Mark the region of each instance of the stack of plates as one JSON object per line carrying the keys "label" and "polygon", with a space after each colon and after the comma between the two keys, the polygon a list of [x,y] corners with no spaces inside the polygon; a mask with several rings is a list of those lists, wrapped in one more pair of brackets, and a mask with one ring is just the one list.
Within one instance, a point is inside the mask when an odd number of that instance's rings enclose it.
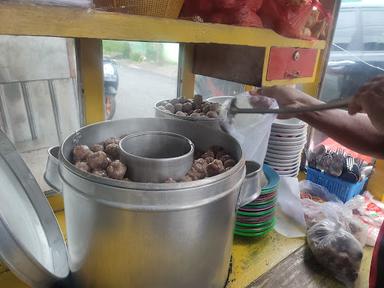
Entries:
{"label": "stack of plates", "polygon": [[276,120],[272,125],[265,162],[269,165],[281,176],[289,176],[293,177],[297,176],[299,171],[302,151],[307,141],[307,126],[303,121],[296,119],[290,119],[288,120]]}
{"label": "stack of plates", "polygon": [[276,193],[279,183],[280,177],[272,168],[267,165],[263,165],[263,171],[269,183],[263,187],[261,194],[256,200],[240,208],[237,213],[237,217],[234,234],[237,235],[247,237],[260,237],[265,235],[273,229],[276,221],[275,216],[275,208],[277,192]]}

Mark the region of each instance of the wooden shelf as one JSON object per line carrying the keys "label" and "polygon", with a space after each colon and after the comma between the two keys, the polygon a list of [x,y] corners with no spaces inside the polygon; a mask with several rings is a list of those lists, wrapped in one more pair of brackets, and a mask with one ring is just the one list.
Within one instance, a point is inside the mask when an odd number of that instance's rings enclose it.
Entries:
{"label": "wooden shelf", "polygon": [[72,38],[85,38],[163,42],[194,43],[211,43],[265,47],[277,46],[284,47],[297,47],[323,49],[327,46],[325,41],[309,41],[286,38],[268,29],[240,27],[220,24],[196,23],[190,21],[131,15],[75,8],[4,3],[0,5],[0,35],[21,35],[67,37]]}

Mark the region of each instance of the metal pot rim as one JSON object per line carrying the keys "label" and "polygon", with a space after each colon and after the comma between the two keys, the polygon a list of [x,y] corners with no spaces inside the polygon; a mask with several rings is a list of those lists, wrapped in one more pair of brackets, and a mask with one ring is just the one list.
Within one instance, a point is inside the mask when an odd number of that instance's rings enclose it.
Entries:
{"label": "metal pot rim", "polygon": [[[85,126],[68,136],[60,147],[60,151],[59,156],[60,166],[64,165],[69,171],[85,180],[95,183],[116,187],[130,189],[141,190],[145,191],[150,190],[150,194],[154,191],[167,191],[195,188],[219,182],[226,179],[237,172],[241,169],[245,168],[245,160],[242,151],[237,164],[229,170],[221,174],[203,179],[189,182],[171,183],[149,183],[131,182],[100,177],[94,175],[76,168],[69,160],[64,157],[64,146],[73,136],[75,134],[81,135],[81,131],[107,122],[109,121],[103,121]],[[127,121],[127,119],[122,119],[120,120],[114,120],[115,123]],[[224,133],[211,128],[203,127],[206,129],[210,129],[216,132]],[[227,134],[227,137],[232,138],[237,143],[236,139]],[[168,121],[180,121],[185,122],[182,120],[177,120],[173,119]],[[142,119],[156,119],[154,118],[139,118]]]}
{"label": "metal pot rim", "polygon": [[[122,152],[128,155],[133,158],[140,160],[154,160],[158,162],[165,162],[171,160],[177,160],[185,158],[186,156],[194,153],[194,145],[191,140],[184,136],[176,133],[160,131],[141,131],[141,132],[130,134],[126,136],[120,140],[119,146]],[[168,135],[177,137],[181,138],[187,142],[189,144],[190,150],[186,153],[182,155],[174,157],[164,158],[159,158],[155,159],[136,155],[128,152],[123,149],[122,144],[125,140],[126,139],[128,139],[144,135],[148,135],[146,134],[153,134]]]}

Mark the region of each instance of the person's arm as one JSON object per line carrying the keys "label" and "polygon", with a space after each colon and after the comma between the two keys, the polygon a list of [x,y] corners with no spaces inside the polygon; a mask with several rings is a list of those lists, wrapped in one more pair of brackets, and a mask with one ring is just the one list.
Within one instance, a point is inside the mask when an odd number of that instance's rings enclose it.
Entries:
{"label": "person's arm", "polygon": [[373,125],[380,131],[384,132],[384,76],[379,76],[366,83],[351,100],[348,110],[351,115],[361,112],[366,112]]}
{"label": "person's arm", "polygon": [[[303,113],[296,115],[289,115],[289,117],[296,117],[306,122],[315,128],[323,132],[343,145],[361,153],[368,154],[380,158],[384,158],[384,131],[381,133],[373,126],[366,114],[357,114],[352,116],[346,111],[338,109],[324,111]],[[271,88],[265,88],[258,92],[262,95],[271,97],[277,100],[280,107],[293,107],[297,108],[312,105],[322,104],[322,102],[296,89],[285,87],[273,87]]]}

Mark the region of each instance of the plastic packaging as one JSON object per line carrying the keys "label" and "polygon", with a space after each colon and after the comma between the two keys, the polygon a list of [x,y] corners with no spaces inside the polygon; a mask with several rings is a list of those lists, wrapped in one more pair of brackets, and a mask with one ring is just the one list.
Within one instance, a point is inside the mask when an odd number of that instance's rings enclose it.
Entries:
{"label": "plastic packaging", "polygon": [[335,195],[330,193],[326,188],[311,181],[305,180],[304,180],[300,182],[300,186],[301,198],[308,198],[315,201],[316,202],[327,202],[329,201],[342,203]]}
{"label": "plastic packaging", "polygon": [[[23,3],[34,4],[52,5],[63,6],[75,6],[89,8],[92,6],[92,0],[18,0],[17,2]],[[3,1],[8,2],[13,2],[15,1],[5,0]]]}
{"label": "plastic packaging", "polygon": [[360,244],[351,233],[347,232],[340,224],[325,218],[308,229],[307,236],[308,245],[319,263],[323,265],[326,269],[332,273],[334,277],[342,282],[349,287],[352,287],[358,276],[363,255],[363,251]]}
{"label": "plastic packaging", "polygon": [[261,6],[262,6],[263,0],[215,0],[211,1],[201,0],[186,0],[181,14],[181,18],[194,19],[197,17],[201,18],[205,22],[220,23],[225,24],[255,27],[263,27],[262,22],[257,13]]}
{"label": "plastic packaging", "polygon": [[[259,163],[264,163],[264,159],[266,154],[272,123],[276,119],[276,115],[272,114],[238,114],[232,119],[232,123],[224,123],[228,133],[235,137],[240,144],[244,153],[245,159],[255,161]],[[237,105],[242,108],[251,108],[250,101],[250,97],[254,98],[258,97],[265,108],[277,109],[278,105],[276,101],[270,98],[262,96],[252,96],[247,92],[235,96],[237,100]]]}
{"label": "plastic packaging", "polygon": [[299,185],[298,181],[296,177],[281,177],[279,187],[277,193],[277,208],[276,214],[277,222],[275,226],[275,230],[286,237],[290,238],[305,237],[306,233],[306,224],[304,216],[304,212],[301,204],[300,195]]}
{"label": "plastic packaging", "polygon": [[309,39],[320,38],[324,38],[326,33],[326,29],[330,21],[329,13],[325,12],[321,4],[318,0],[275,0],[273,1],[264,1],[263,5],[259,12],[262,20],[265,27],[271,28],[283,35],[289,37]]}
{"label": "plastic packaging", "polygon": [[364,224],[368,226],[367,239],[367,245],[374,246],[376,242],[380,229],[383,224],[384,218],[384,203],[373,199],[373,196],[369,192],[365,192],[363,196],[357,196],[352,200],[346,203],[353,211],[354,215],[360,219]]}
{"label": "plastic packaging", "polygon": [[307,227],[308,228],[325,219],[338,223],[342,228],[353,235],[361,244],[363,248],[367,242],[368,226],[364,223],[356,216],[353,214],[354,210],[363,205],[360,201],[354,200],[344,204],[338,200],[334,199],[334,195],[330,194],[325,188],[310,182],[311,181],[300,181],[300,191],[306,191],[314,196],[318,196],[329,202],[316,202],[308,198],[301,199],[301,203],[303,208]]}

